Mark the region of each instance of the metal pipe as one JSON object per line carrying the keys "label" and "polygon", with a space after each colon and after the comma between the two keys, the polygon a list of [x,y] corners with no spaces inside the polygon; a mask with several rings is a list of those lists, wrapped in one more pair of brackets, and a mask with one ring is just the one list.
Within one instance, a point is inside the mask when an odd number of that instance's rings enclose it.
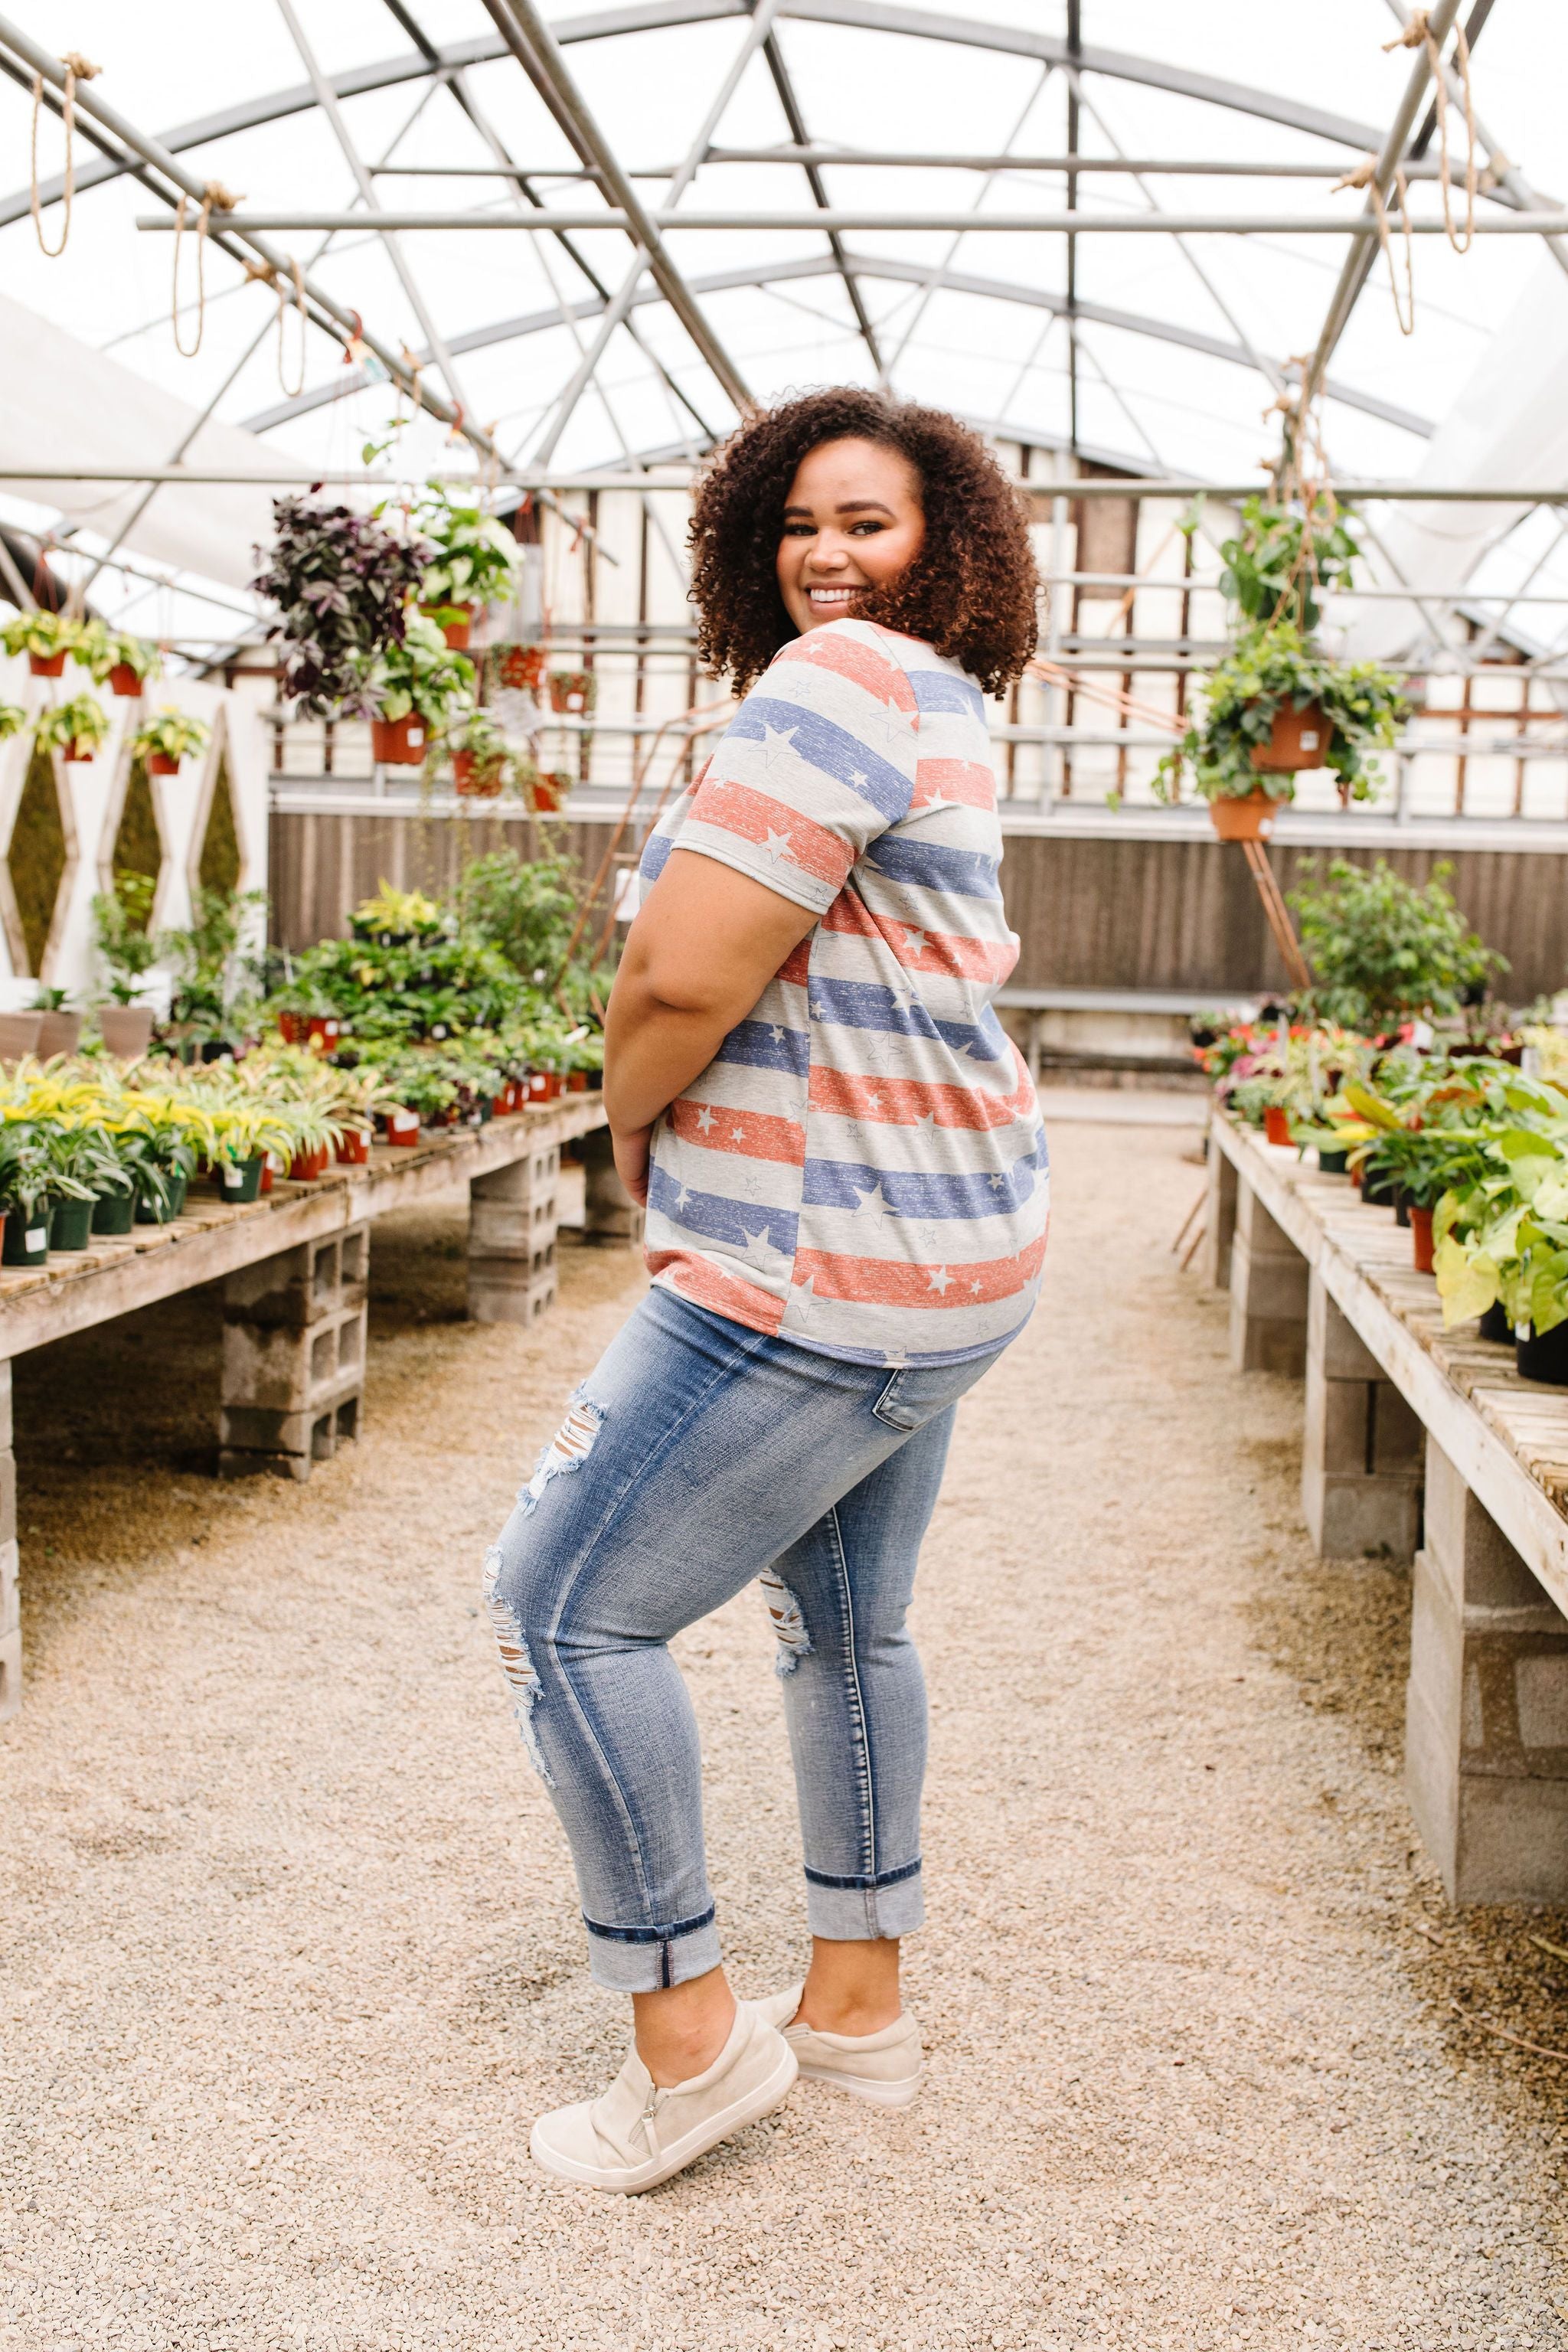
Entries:
{"label": "metal pipe", "polygon": [[611,225],[607,215],[583,223],[584,226],[620,225],[647,251],[649,268],[671,308],[725,391],[743,415],[756,405],[741,372],[728,355],[664,246],[658,226],[647,213],[576,85],[559,44],[532,0],[484,0],[489,15],[537,86],[540,75],[569,123],[580,153],[601,168],[605,186],[621,210],[621,221]]}
{"label": "metal pipe", "polygon": [[[642,238],[645,228],[664,255],[660,231],[780,233],[834,230],[895,234],[972,231],[976,226],[974,215],[947,210],[898,211],[835,207],[830,210],[700,211],[627,207],[623,197],[617,205],[602,208],[541,209],[525,222],[529,230],[549,232],[615,229]],[[1379,236],[1376,215],[1216,214],[1098,214],[1064,212],[986,213],[980,223],[985,232],[1089,235],[1324,236],[1352,237],[1359,246]],[[237,211],[214,216],[219,225],[238,234],[359,229],[376,225],[405,233],[514,230],[521,225],[510,213],[478,212],[386,211],[374,224],[364,212]],[[1504,213],[1475,223],[1477,236],[1568,236],[1568,211]],[[1440,216],[1410,218],[1413,235],[1447,235],[1446,224]],[[167,233],[174,225],[161,216],[136,215],[137,229]],[[666,292],[685,324],[686,310]]]}
{"label": "metal pipe", "polygon": [[[293,468],[247,472],[196,467],[141,467],[0,465],[0,482],[169,482],[199,485],[284,487],[310,482],[370,489],[398,488],[405,477],[349,469],[320,468],[302,463]],[[653,466],[637,472],[503,466],[482,475],[453,468],[430,468],[427,479],[477,487],[481,481],[525,490],[553,491],[690,489],[690,469]],[[1030,499],[1115,498],[1193,499],[1200,497],[1228,504],[1259,493],[1268,486],[1257,478],[1240,483],[1130,475],[1054,482],[1047,478],[1014,480],[1014,489]],[[1435,485],[1412,481],[1388,483],[1345,481],[1334,485],[1341,504],[1394,501],[1478,502],[1549,506],[1568,505],[1568,485]]]}
{"label": "metal pipe", "polygon": [[[1345,175],[1343,162],[1272,162],[1166,160],[1065,152],[1053,155],[1014,155],[1006,152],[958,154],[927,151],[841,150],[803,142],[769,148],[709,148],[708,163],[963,170],[980,173],[1029,172],[1215,178],[1266,178],[1338,181]],[[504,168],[473,164],[384,164],[370,167],[377,175],[455,178],[506,176]],[[595,166],[511,165],[509,171],[519,176],[566,180],[598,177]],[[1425,160],[1405,166],[1408,180],[1436,181],[1440,167],[1436,162]],[[626,167],[630,179],[668,180],[679,167]],[[1499,186],[1483,192],[1499,202]]]}

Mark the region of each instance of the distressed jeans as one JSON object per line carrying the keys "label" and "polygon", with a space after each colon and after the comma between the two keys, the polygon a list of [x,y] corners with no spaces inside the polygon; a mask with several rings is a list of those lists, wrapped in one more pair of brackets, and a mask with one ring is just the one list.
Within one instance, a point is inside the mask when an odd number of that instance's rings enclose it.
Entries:
{"label": "distressed jeans", "polygon": [[920,1546],[938,1495],[956,1402],[1001,1350],[960,1363],[888,1370],[838,1360],[739,1326],[658,1288],[648,1295],[579,1391],[486,1564],[486,1597],[522,1740],[549,1790],[572,1849],[595,1980],[626,1993],[674,1985],[710,1969],[721,1957],[703,1848],[699,1728],[668,1640],[759,1577],[773,1626],[799,1802],[811,1932],[836,1940],[899,1937],[921,1924],[920,1807],[926,1744],[925,1683],[905,1621]]}

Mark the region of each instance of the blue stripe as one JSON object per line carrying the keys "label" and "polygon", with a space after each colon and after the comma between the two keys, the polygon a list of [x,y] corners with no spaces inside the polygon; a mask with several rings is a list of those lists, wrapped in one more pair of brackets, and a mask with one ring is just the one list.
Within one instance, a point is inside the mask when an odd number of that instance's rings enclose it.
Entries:
{"label": "blue stripe", "polygon": [[730,1245],[743,1254],[750,1243],[760,1241],[782,1256],[793,1257],[797,1245],[798,1220],[793,1213],[692,1189],[679,1183],[656,1162],[650,1173],[648,1206],[680,1230]]}
{"label": "blue stripe", "polygon": [[922,712],[959,712],[984,719],[984,699],[978,688],[967,677],[946,672],[911,668],[906,672],[913,689],[918,709]]}
{"label": "blue stripe", "polygon": [[982,898],[1001,899],[997,859],[988,856],[900,835],[882,835],[863,853],[866,863],[889,879],[938,891]]}
{"label": "blue stripe", "polygon": [[729,1032],[714,1056],[714,1060],[784,1072],[804,1078],[809,1070],[810,1046],[809,1034],[780,1024],[746,1020]]}
{"label": "blue stripe", "polygon": [[919,999],[907,1006],[897,1003],[890,989],[877,984],[816,977],[809,985],[809,1006],[815,1019],[851,1028],[938,1040],[974,1062],[991,1063],[1005,1056],[1006,1042],[999,1024],[988,1008],[982,1025],[934,1019]]}
{"label": "blue stripe", "polygon": [[805,1170],[803,1204],[858,1211],[863,1197],[879,1190],[889,1214],[919,1220],[980,1219],[1011,1213],[1029,1201],[1037,1188],[1037,1161],[1032,1152],[991,1174],[932,1173],[873,1169],[868,1165],[808,1158]]}
{"label": "blue stripe", "polygon": [[[802,705],[753,693],[749,695],[724,738],[762,742],[764,729],[790,738],[790,749],[799,759],[850,789],[874,807],[889,824],[898,822],[910,813],[914,784],[856,735]],[[787,787],[780,797],[791,806]],[[911,729],[910,750],[913,756],[914,740]]]}
{"label": "blue stripe", "polygon": [[656,831],[647,842],[640,862],[639,872],[644,881],[650,884],[658,878],[676,845],[674,837]]}

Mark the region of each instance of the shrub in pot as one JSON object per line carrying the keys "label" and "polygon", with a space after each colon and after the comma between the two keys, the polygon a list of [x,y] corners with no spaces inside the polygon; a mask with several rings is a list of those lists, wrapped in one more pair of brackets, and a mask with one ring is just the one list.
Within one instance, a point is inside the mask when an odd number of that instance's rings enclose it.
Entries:
{"label": "shrub in pot", "polygon": [[1458,1013],[1465,995],[1508,968],[1506,961],[1469,929],[1447,887],[1453,871],[1451,862],[1439,862],[1424,886],[1410,883],[1380,857],[1366,866],[1335,856],[1324,871],[1316,856],[1301,860],[1298,886],[1288,895],[1315,979],[1303,1003],[1314,1015],[1375,1035],[1419,1014],[1441,1018]]}
{"label": "shrub in pot", "polygon": [[168,706],[145,721],[132,738],[132,750],[143,758],[149,774],[177,775],[183,759],[199,753],[210,740],[210,727]]}
{"label": "shrub in pot", "polygon": [[42,749],[58,749],[68,761],[91,761],[108,736],[110,725],[107,715],[95,697],[84,692],[40,711],[34,727],[35,740]]}

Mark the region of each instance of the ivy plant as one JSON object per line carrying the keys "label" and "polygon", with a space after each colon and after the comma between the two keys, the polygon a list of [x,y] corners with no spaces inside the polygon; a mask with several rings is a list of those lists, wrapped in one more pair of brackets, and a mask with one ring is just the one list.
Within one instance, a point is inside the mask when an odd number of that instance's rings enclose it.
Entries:
{"label": "ivy plant", "polygon": [[1408,708],[1394,674],[1373,662],[1333,662],[1305,638],[1292,621],[1250,627],[1238,636],[1230,654],[1215,666],[1205,683],[1205,709],[1157,766],[1153,787],[1156,796],[1169,803],[1178,797],[1184,766],[1191,765],[1198,792],[1205,799],[1247,796],[1258,788],[1281,800],[1293,796],[1293,777],[1258,772],[1250,752],[1268,745],[1276,715],[1288,705],[1297,712],[1319,704],[1330,733],[1325,762],[1338,780],[1342,800],[1373,799],[1382,779],[1371,752],[1392,747]]}

